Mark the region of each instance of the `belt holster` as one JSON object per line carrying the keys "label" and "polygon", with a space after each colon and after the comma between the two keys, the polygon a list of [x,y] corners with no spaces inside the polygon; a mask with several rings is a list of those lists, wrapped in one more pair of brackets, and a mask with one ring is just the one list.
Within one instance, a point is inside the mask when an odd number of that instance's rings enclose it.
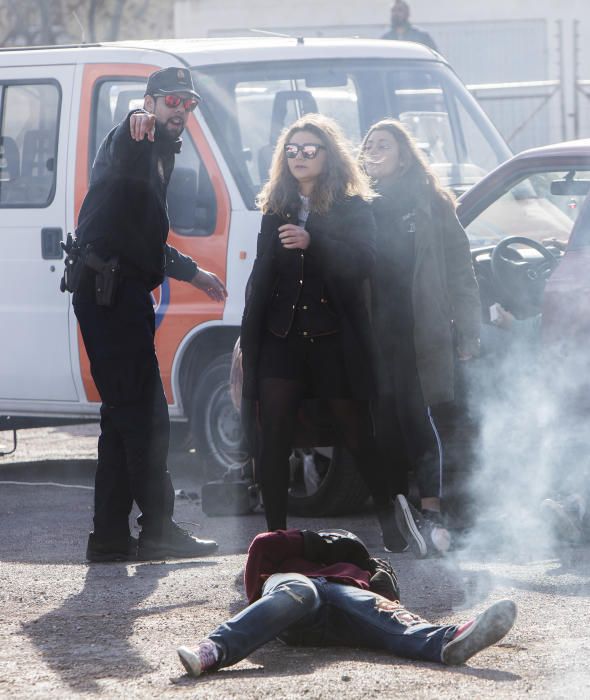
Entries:
{"label": "belt holster", "polygon": [[83,253],[85,265],[95,272],[95,300],[97,305],[107,307],[111,307],[114,305],[120,277],[120,265],[117,257],[112,257],[105,261],[94,252],[91,245],[87,245]]}

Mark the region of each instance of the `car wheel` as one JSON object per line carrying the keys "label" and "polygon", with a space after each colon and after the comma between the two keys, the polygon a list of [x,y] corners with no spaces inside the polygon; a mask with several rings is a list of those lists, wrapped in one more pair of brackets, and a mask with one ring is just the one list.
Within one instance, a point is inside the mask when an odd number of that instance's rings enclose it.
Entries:
{"label": "car wheel", "polygon": [[190,408],[190,428],[199,461],[207,478],[220,478],[227,468],[244,456],[241,450],[241,430],[240,417],[231,400],[229,383],[232,353],[226,353],[213,358],[199,373],[195,379]]}
{"label": "car wheel", "polygon": [[341,446],[331,448],[307,448],[294,450],[290,460],[291,470],[291,481],[288,504],[290,514],[311,517],[345,514],[359,510],[368,499],[368,491],[349,452]]}

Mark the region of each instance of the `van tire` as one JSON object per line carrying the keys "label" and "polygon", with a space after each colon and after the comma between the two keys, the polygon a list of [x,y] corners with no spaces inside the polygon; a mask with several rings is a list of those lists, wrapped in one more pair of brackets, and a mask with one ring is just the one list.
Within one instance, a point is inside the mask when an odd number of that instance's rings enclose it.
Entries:
{"label": "van tire", "polygon": [[352,513],[361,509],[368,499],[368,491],[357,469],[352,456],[346,449],[340,446],[335,446],[332,450],[332,456],[329,462],[328,468],[317,490],[311,495],[297,495],[294,489],[290,490],[288,502],[288,512],[292,515],[308,517],[316,517],[331,516]]}
{"label": "van tire", "polygon": [[191,436],[204,477],[208,479],[216,479],[221,478],[226,469],[244,456],[240,450],[240,440],[241,432],[239,415],[232,404],[229,388],[229,380],[232,356],[229,352],[211,358],[199,371],[193,384],[194,388],[191,396],[189,420]]}
{"label": "van tire", "polygon": [[[232,355],[228,352],[212,358],[199,372],[193,384],[194,388],[191,399],[189,420],[193,446],[196,448],[197,458],[205,480],[221,479],[227,468],[237,462],[243,462],[245,457],[241,440],[241,429],[240,418],[231,401],[229,383]],[[331,459],[316,454],[316,458],[329,463],[317,490],[309,496],[304,494],[298,495],[294,488],[289,491],[288,510],[291,515],[310,517],[332,516],[358,511],[368,499],[368,492],[349,452],[342,447],[337,446],[332,449]]]}

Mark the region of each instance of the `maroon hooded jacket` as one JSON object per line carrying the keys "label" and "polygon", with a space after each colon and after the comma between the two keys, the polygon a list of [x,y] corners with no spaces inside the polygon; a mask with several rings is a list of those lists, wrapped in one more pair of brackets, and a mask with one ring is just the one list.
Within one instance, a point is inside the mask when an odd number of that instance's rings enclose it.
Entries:
{"label": "maroon hooded jacket", "polygon": [[371,574],[353,564],[344,562],[327,565],[305,559],[303,555],[304,548],[302,532],[296,529],[288,529],[262,533],[256,536],[249,547],[244,579],[247,597],[250,604],[261,596],[263,584],[274,573],[298,573],[310,577],[323,577],[330,581],[349,585],[368,590],[370,589],[369,581]]}

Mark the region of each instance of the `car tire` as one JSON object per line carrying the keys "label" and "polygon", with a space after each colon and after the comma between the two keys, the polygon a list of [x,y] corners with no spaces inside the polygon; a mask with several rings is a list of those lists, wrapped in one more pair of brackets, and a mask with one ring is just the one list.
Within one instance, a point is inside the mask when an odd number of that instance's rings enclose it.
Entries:
{"label": "car tire", "polygon": [[219,479],[231,465],[243,459],[240,418],[232,402],[230,392],[230,373],[232,357],[231,353],[224,353],[211,359],[198,373],[193,384],[189,416],[191,436],[203,474],[208,479]]}
{"label": "car tire", "polygon": [[[299,488],[292,483],[289,494],[288,504],[289,514],[298,516],[313,517],[333,516],[352,513],[361,509],[368,499],[368,491],[357,469],[352,456],[346,449],[337,445],[326,454],[310,449],[306,451],[308,455],[313,457],[322,473],[322,477],[316,489],[311,493],[307,493],[301,486],[302,479],[298,480]],[[291,459],[292,471],[296,471],[302,467],[303,455],[301,450],[295,450],[295,457]]]}

